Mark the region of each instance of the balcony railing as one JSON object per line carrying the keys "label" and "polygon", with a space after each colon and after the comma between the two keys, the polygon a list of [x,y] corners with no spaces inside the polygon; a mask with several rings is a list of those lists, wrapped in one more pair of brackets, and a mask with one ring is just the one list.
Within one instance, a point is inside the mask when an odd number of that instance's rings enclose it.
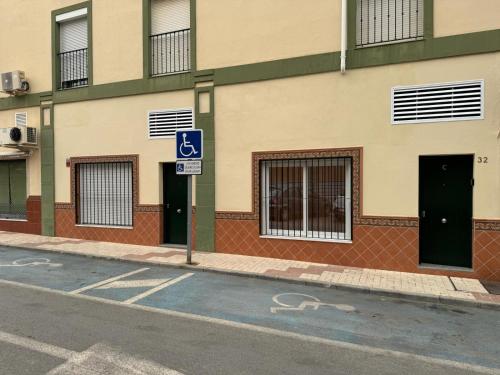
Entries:
{"label": "balcony railing", "polygon": [[394,43],[412,40],[417,40],[423,38],[424,34],[424,0],[357,0],[356,47],[363,47],[373,45]]}
{"label": "balcony railing", "polygon": [[190,52],[191,48],[190,41],[190,28],[182,30],[150,36],[151,60],[151,75],[154,76],[190,71],[191,67],[191,63]]}
{"label": "balcony railing", "polygon": [[86,48],[60,53],[58,54],[60,70],[60,89],[65,89],[89,85],[88,84],[88,49]]}

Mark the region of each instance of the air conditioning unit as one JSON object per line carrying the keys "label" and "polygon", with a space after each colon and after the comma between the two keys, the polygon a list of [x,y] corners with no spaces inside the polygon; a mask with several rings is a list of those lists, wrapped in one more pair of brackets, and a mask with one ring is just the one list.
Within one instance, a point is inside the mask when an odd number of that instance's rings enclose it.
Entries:
{"label": "air conditioning unit", "polygon": [[0,129],[0,147],[23,148],[32,148],[37,146],[37,129],[32,127],[22,126],[15,126],[17,127],[3,128]]}
{"label": "air conditioning unit", "polygon": [[29,84],[25,77],[25,72],[17,70],[10,72],[2,73],[1,76],[2,86],[2,91],[10,95],[16,95],[28,92],[29,90]]}

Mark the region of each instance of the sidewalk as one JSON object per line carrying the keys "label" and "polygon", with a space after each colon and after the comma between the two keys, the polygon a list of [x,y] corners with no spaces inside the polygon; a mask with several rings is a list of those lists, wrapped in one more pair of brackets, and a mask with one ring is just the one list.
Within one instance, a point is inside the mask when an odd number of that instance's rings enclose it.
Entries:
{"label": "sidewalk", "polygon": [[[463,304],[492,305],[500,307],[500,295],[490,294],[478,280],[472,279],[357,268],[287,260],[227,254],[193,252],[193,261],[197,264],[194,268],[223,272],[305,282],[316,285],[362,290],[366,292],[399,296],[404,296],[432,301],[458,302]],[[185,265],[186,255],[184,250],[156,247],[142,246],[33,235],[0,231],[0,245],[68,253],[107,258],[177,266]]]}

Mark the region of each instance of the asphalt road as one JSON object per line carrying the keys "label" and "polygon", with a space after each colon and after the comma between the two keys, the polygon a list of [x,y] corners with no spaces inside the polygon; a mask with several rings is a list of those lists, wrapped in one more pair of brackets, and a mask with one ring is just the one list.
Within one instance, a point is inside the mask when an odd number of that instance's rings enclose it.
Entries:
{"label": "asphalt road", "polygon": [[210,273],[103,260],[67,255],[2,248],[0,253],[0,304],[0,374],[179,374],[443,374],[500,373],[500,316],[498,311],[430,304],[279,282]]}

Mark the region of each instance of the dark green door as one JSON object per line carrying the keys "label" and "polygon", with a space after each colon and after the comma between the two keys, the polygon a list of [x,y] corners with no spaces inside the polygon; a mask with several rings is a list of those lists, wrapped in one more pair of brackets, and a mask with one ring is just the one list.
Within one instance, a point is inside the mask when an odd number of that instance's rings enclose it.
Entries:
{"label": "dark green door", "polygon": [[473,163],[474,159],[472,155],[458,155],[454,156],[421,156],[419,166],[419,199],[420,221],[420,262],[423,263],[471,268],[472,264],[472,208],[473,186]]}
{"label": "dark green door", "polygon": [[163,164],[163,181],[164,227],[164,243],[170,244],[187,245],[187,176],[180,176],[176,175],[176,167],[175,163]]}
{"label": "dark green door", "polygon": [[26,185],[26,160],[13,160],[11,161],[0,161],[0,215],[5,218],[21,219],[26,217],[26,200],[27,196]]}

